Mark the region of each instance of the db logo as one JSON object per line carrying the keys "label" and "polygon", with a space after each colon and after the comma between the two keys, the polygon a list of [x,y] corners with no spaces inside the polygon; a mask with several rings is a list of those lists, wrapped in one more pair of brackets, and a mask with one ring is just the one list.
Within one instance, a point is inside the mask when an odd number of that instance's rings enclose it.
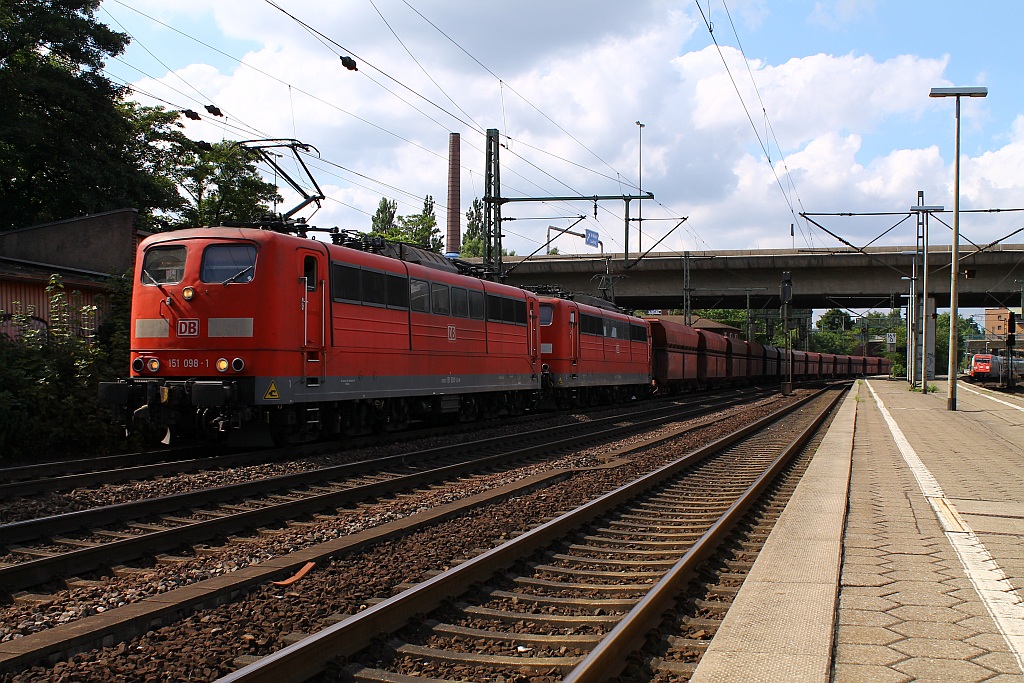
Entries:
{"label": "db logo", "polygon": [[177,336],[182,337],[194,337],[199,335],[199,319],[182,319],[177,321]]}
{"label": "db logo", "polygon": [[456,335],[456,328],[454,325],[450,325],[447,327],[448,339],[450,342],[454,342],[457,340]]}

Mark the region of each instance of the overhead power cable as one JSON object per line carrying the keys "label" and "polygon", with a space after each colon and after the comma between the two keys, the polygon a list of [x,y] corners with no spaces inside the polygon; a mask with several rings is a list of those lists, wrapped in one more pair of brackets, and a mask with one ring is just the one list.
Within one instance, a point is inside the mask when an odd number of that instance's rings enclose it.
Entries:
{"label": "overhead power cable", "polygon": [[474,123],[467,122],[455,114],[447,110],[420,93],[411,88],[349,49],[284,9],[273,0],[264,0],[264,2],[282,13],[309,32],[322,38],[331,44],[355,57],[361,63],[369,67],[394,83],[452,118],[468,128],[481,132],[480,128]]}
{"label": "overhead power cable", "polygon": [[408,7],[439,33],[495,79],[504,87],[506,87],[539,114],[606,166],[615,174],[616,170],[608,162],[573,135],[529,100],[496,74],[489,68],[414,7],[406,0],[402,0]]}
{"label": "overhead power cable", "polygon": [[291,84],[281,79],[195,37],[125,3],[121,0],[112,0],[119,4],[162,26],[179,34],[217,53],[286,87],[291,86],[298,92],[312,99],[340,112],[431,155],[441,158],[446,158],[437,152],[421,145],[339,106],[316,95]]}
{"label": "overhead power cable", "polygon": [[[771,155],[767,145],[767,139],[762,140],[761,135],[754,121],[746,102],[729,66],[721,47],[714,34],[713,25],[701,6],[699,0],[695,0],[696,5],[707,28],[729,78],[740,101],[741,105],[764,155],[795,221],[799,224],[797,212],[774,166],[771,162]],[[801,233],[807,245],[811,248],[811,243],[801,227]],[[747,61],[741,50],[740,52],[745,62]]]}
{"label": "overhead power cable", "polygon": [[371,5],[381,19],[395,38],[414,62],[424,74],[438,89],[464,116],[472,122],[477,132],[483,132],[485,128],[475,121],[470,114],[469,114],[452,99],[441,85],[433,78],[398,35],[379,9],[373,0],[369,0]]}

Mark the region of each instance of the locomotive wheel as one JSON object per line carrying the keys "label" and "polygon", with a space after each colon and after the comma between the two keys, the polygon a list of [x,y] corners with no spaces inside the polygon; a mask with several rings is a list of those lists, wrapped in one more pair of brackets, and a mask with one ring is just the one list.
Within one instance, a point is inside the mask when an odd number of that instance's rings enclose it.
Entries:
{"label": "locomotive wheel", "polygon": [[510,394],[507,404],[509,415],[516,416],[522,415],[525,411],[525,404],[522,392],[514,392]]}
{"label": "locomotive wheel", "polygon": [[[207,408],[200,411],[197,415],[197,425],[204,439],[211,442],[219,442],[225,440],[228,435],[228,430],[221,430],[216,422],[221,416],[218,410]],[[174,437],[173,430],[169,429],[167,434],[170,438]]]}
{"label": "locomotive wheel", "polygon": [[375,428],[378,432],[385,433],[399,431],[407,427],[411,418],[409,406],[402,398],[373,402]]}
{"label": "locomotive wheel", "polygon": [[463,395],[461,399],[459,418],[460,422],[475,422],[479,417],[480,412],[478,404],[475,397],[467,395]]}

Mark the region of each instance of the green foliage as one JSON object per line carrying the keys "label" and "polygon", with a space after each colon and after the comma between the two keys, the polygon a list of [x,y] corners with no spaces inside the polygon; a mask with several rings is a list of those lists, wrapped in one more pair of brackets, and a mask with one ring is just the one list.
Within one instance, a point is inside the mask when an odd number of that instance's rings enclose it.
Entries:
{"label": "green foliage", "polygon": [[817,326],[819,330],[844,331],[853,329],[853,321],[849,314],[837,308],[833,308],[825,312],[818,321]]}
{"label": "green foliage", "polygon": [[703,318],[732,326],[742,331],[746,331],[747,317],[746,309],[694,309],[692,313],[692,320]]}
{"label": "green foliage", "polygon": [[144,215],[149,209],[174,205],[177,200],[172,184],[159,175],[153,154],[161,149],[150,143],[170,133],[175,114],[163,119],[152,116],[152,110],[121,102],[128,90],[109,81],[101,71],[105,58],[121,53],[130,39],[98,22],[94,16],[100,0],[67,0],[57,3],[34,0],[6,0],[0,4],[0,138],[0,231],[96,212],[127,207],[138,208]]}
{"label": "green foliage", "polygon": [[187,141],[175,149],[173,163],[168,163],[164,171],[175,183],[184,196],[179,208],[167,216],[166,222],[171,229],[220,225],[225,222],[255,221],[270,211],[270,203],[281,199],[274,184],[264,181],[256,169],[255,158],[245,149],[232,142],[215,143],[205,150]]}
{"label": "green foliage", "polygon": [[98,381],[117,375],[110,362],[114,359],[120,371],[127,360],[127,311],[129,304],[124,300],[127,287],[121,283],[110,297],[112,310],[122,312],[121,330],[108,329],[109,350],[96,342],[96,306],[83,305],[78,293],[66,294],[59,277],[53,276],[48,289],[50,297],[49,328],[39,330],[29,320],[35,312],[18,307],[7,313],[18,332],[14,338],[0,337],[0,403],[5,407],[0,413],[0,453],[8,460],[30,459],[35,457],[107,452],[124,446],[122,431],[110,424],[110,415],[96,403]]}
{"label": "green foliage", "polygon": [[[950,313],[946,312],[936,316],[935,333],[935,343],[936,373],[942,374],[948,370],[950,323]],[[978,325],[972,318],[964,318],[958,315],[957,368],[961,370],[964,366],[966,358],[965,337],[982,334]]]}
{"label": "green foliage", "polygon": [[404,241],[397,238],[398,234],[397,219],[397,201],[383,197],[380,201],[378,208],[371,220],[371,235],[394,241]]}
{"label": "green foliage", "polygon": [[820,329],[815,333],[810,335],[809,342],[809,350],[814,352],[849,355],[854,353],[860,343],[859,335],[855,332],[845,332],[841,330]]}
{"label": "green foliage", "polygon": [[424,200],[424,206],[420,213],[408,216],[397,216],[397,201],[385,198],[381,199],[376,213],[372,218],[371,235],[382,237],[392,242],[401,242],[414,245],[438,253],[442,252],[444,245],[434,212],[435,204],[432,195],[427,195]]}
{"label": "green foliage", "polygon": [[434,212],[435,201],[431,195],[427,195],[424,200],[424,205],[421,213],[408,216],[400,216],[397,220],[400,231],[409,237],[406,241],[439,254],[443,251],[444,245],[440,230],[437,226],[437,221]]}
{"label": "green foliage", "polygon": [[467,221],[467,230],[462,234],[460,253],[461,257],[484,257],[484,230],[483,201],[475,197],[470,208],[465,214]]}

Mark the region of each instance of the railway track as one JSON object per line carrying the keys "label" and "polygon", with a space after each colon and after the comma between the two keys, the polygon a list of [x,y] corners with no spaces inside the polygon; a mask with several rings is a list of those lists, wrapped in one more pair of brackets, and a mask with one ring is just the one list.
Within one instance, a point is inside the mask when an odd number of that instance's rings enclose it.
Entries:
{"label": "railway track", "polygon": [[569,426],[552,427],[520,433],[516,439],[494,437],[389,457],[362,461],[230,485],[13,523],[0,526],[0,539],[7,551],[0,566],[0,586],[16,592],[60,578],[78,576],[110,565],[118,565],[255,528],[275,525],[378,497],[515,463],[591,443],[596,443],[655,428],[667,418],[685,420],[720,411],[750,397],[727,396],[690,405],[662,405],[627,416],[609,417]]}
{"label": "railway track", "polygon": [[[658,462],[662,455],[640,456],[635,454],[649,452],[658,439],[647,442],[630,439],[630,445],[611,448],[599,447],[594,450],[606,464],[551,472],[549,466],[535,468],[534,473],[474,494],[452,497],[441,487],[425,489],[426,493],[403,492],[394,500],[415,512],[410,517],[394,518],[376,527],[353,527],[350,521],[339,520],[332,525],[340,532],[334,540],[301,550],[288,543],[291,552],[276,559],[265,559],[241,571],[203,581],[193,589],[186,586],[148,598],[130,609],[114,609],[50,631],[33,634],[0,645],[0,671],[15,671],[41,659],[58,659],[107,641],[136,636],[129,650],[105,648],[86,658],[76,657],[77,662],[89,661],[94,655],[99,663],[122,659],[118,653],[155,650],[142,658],[152,667],[161,662],[158,672],[172,666],[168,661],[180,657],[219,662],[211,670],[208,666],[180,669],[182,676],[192,676],[192,671],[207,671],[195,676],[202,680],[213,680],[208,671],[226,672],[243,664],[247,652],[273,646],[274,641],[287,635],[289,618],[282,615],[270,617],[267,634],[261,636],[256,624],[264,622],[262,618],[251,617],[229,630],[226,623],[241,615],[283,606],[282,597],[304,595],[307,589],[315,600],[302,610],[301,622],[310,621],[310,625],[296,628],[301,631],[315,632],[311,625],[322,619],[332,623],[373,603],[372,596],[390,590],[381,585],[375,569],[381,561],[392,562],[401,558],[400,566],[408,567],[395,577],[410,570],[421,541],[414,542],[410,549],[374,550],[382,544],[404,543],[408,535],[430,537],[441,533],[440,554],[463,553],[466,558],[475,554],[468,528],[455,520],[476,508],[482,511],[471,515],[496,522],[495,537],[504,540],[507,533],[519,526],[517,522],[500,523],[506,514],[497,511],[509,506],[501,500],[522,501],[523,511],[510,514],[528,528],[544,520],[531,521],[538,515],[550,515],[550,506],[593,495],[591,485],[582,483],[589,478],[614,480],[638,467],[647,467],[643,461]],[[336,587],[315,587],[331,577],[331,572],[324,574],[319,567],[336,566],[336,557],[352,557],[351,564],[344,562],[338,567],[351,566],[355,583],[332,597]],[[723,421],[705,421],[702,428],[690,436],[693,425],[676,429],[675,440],[686,439],[695,444],[708,438],[699,434],[722,434],[728,432]],[[270,581],[286,579],[310,561],[317,562],[318,568],[296,584],[307,588],[297,590],[274,588]],[[290,525],[252,539],[254,546],[266,542],[273,543],[274,533],[288,539],[297,530]],[[206,629],[188,625],[194,621],[185,617],[196,609],[203,615],[201,623],[224,623],[225,628]],[[376,510],[396,507],[396,503],[360,503],[367,515],[378,516]],[[157,642],[147,643],[148,636],[139,643],[140,627],[157,629]],[[310,534],[318,535],[319,517],[295,524],[299,530],[309,524]],[[244,601],[253,605],[216,607],[220,602],[236,600],[251,593]],[[237,645],[242,634],[248,647],[224,660],[225,654]],[[126,678],[144,678],[146,674],[134,669]],[[177,632],[186,633],[183,644],[174,645]],[[15,676],[3,680],[34,680],[33,674],[26,673],[27,678]],[[194,571],[194,563],[184,563],[181,573]],[[364,555],[368,558],[382,553],[386,560],[358,559]],[[364,514],[350,509],[348,520]],[[224,639],[210,635],[223,630]],[[118,589],[117,595],[137,589]],[[146,574],[139,573],[139,581],[146,581]],[[598,491],[606,490],[607,484],[599,484]],[[671,432],[657,438],[673,437]],[[476,541],[489,546],[489,540]],[[332,526],[329,521],[319,529]],[[77,593],[89,590],[76,588]],[[269,591],[265,598],[258,597]]]}
{"label": "railway track", "polygon": [[[0,469],[0,500],[37,496],[44,493],[89,488],[131,481],[135,482],[193,472],[212,471],[291,460],[338,452],[343,446],[346,450],[393,445],[397,443],[478,432],[489,427],[513,423],[520,426],[548,419],[548,415],[538,414],[506,420],[498,419],[485,423],[461,424],[351,439],[343,445],[335,442],[318,442],[300,446],[242,451],[237,449],[225,453],[224,449],[211,446],[191,447],[24,465]],[[665,403],[675,406],[714,404],[725,405],[765,395],[763,389],[744,390],[689,397],[666,402],[637,404],[640,409],[630,409],[635,404],[623,404],[627,409],[618,416],[624,419],[630,413],[642,415],[646,412],[664,410]]]}
{"label": "railway track", "polygon": [[[519,677],[550,676],[568,681],[604,681],[617,675],[696,572],[773,480],[810,439],[834,407],[842,392],[814,398],[815,408],[767,418],[685,456],[675,462],[411,588],[221,679],[225,683],[308,680],[312,678],[396,683],[412,676],[446,680],[515,680]],[[349,662],[343,669],[334,664],[341,657]]]}

